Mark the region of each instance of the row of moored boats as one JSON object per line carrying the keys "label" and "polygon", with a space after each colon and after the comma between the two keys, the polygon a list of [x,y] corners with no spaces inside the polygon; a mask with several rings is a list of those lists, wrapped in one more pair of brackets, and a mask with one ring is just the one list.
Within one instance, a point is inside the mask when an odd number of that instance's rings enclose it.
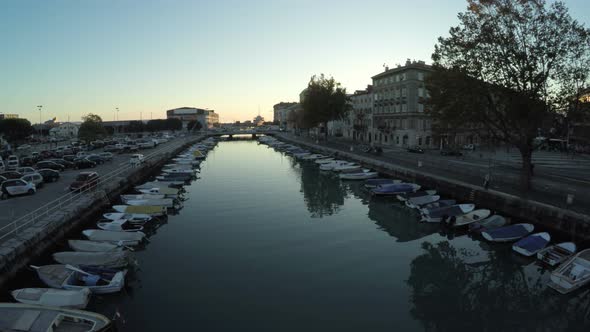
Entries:
{"label": "row of moored boats", "polygon": [[158,226],[171,209],[176,211],[182,207],[184,186],[196,177],[201,162],[209,151],[217,144],[216,140],[209,138],[191,147],[163,167],[162,173],[156,176],[156,181],[148,182],[135,187],[135,193],[120,196],[122,204],[112,206],[112,211],[104,214],[102,219],[97,222],[97,228],[82,230],[83,239],[71,239],[67,241],[71,250],[53,253],[52,256],[57,264],[38,266],[31,266],[47,288],[25,288],[12,290],[11,294],[18,303],[0,303],[0,330],[5,331],[108,331],[112,326],[110,320],[102,315],[82,310],[87,306],[93,294],[107,294],[119,292],[124,288],[129,269],[138,265],[133,255],[134,248],[147,241],[147,234]]}
{"label": "row of moored boats", "polygon": [[420,185],[387,178],[380,178],[379,173],[360,164],[337,158],[333,155],[326,155],[315,153],[299,146],[283,142],[269,136],[259,138],[261,143],[292,156],[296,159],[304,162],[315,163],[320,170],[337,174],[340,179],[347,180],[365,180],[364,185],[373,196],[388,196],[396,198],[408,207],[416,210],[420,221],[430,223],[440,223],[453,228],[463,228],[475,234],[480,234],[486,240],[492,242],[514,242],[512,248],[516,253],[528,257],[535,257],[543,263],[551,267],[557,267],[551,274],[549,286],[561,293],[568,293],[585,285],[590,282],[590,249],[583,250],[578,253],[576,244],[572,242],[564,242],[551,244],[551,235],[547,232],[533,233],[535,228],[533,224],[525,223],[509,224],[506,218],[487,209],[476,209],[475,204],[467,203],[460,203],[452,199],[444,199],[434,190],[423,190]]}

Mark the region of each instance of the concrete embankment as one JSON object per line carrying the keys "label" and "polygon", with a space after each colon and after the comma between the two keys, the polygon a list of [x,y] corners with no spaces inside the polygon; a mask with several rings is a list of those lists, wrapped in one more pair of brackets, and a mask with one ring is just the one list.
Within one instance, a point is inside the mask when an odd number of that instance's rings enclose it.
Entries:
{"label": "concrete embankment", "polygon": [[31,260],[45,253],[68,233],[74,229],[82,227],[85,223],[95,220],[98,215],[123,193],[138,184],[143,182],[173,157],[188,146],[203,139],[203,136],[188,140],[183,144],[178,144],[178,146],[145,161],[141,166],[134,168],[111,181],[101,184],[98,190],[87,194],[56,212],[43,217],[30,226],[18,232],[16,236],[0,244],[0,286],[13,277],[21,269],[29,265]]}
{"label": "concrete embankment", "polygon": [[590,216],[574,212],[558,207],[493,190],[486,190],[482,187],[422,171],[418,168],[408,168],[354,153],[335,149],[294,139],[280,134],[275,137],[291,143],[305,146],[315,151],[325,154],[337,153],[340,158],[352,160],[378,171],[391,177],[420,184],[423,188],[435,188],[442,196],[466,202],[474,202],[478,208],[486,208],[519,221],[524,221],[534,223],[560,233],[568,237],[585,241],[590,241]]}

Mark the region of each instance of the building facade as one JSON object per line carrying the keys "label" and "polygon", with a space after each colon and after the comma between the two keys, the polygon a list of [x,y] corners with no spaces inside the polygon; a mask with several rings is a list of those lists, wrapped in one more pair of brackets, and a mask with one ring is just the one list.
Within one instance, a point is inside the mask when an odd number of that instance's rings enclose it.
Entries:
{"label": "building facade", "polygon": [[432,72],[431,66],[427,65],[422,61],[406,61],[405,65],[390,69],[386,67],[385,71],[372,77],[373,83],[373,116],[371,134],[371,142],[402,147],[417,146],[425,148],[434,147],[434,143],[432,135],[432,121],[425,111],[425,102],[428,95],[424,81],[425,77]]}
{"label": "building facade", "polygon": [[281,128],[286,128],[287,126],[287,120],[289,112],[293,110],[293,106],[297,105],[297,103],[295,102],[281,102],[279,103],[274,105],[273,108],[273,122],[278,123]]}
{"label": "building facade", "polygon": [[349,112],[347,120],[347,125],[344,136],[355,141],[366,142],[371,142],[373,133],[373,86],[369,84],[365,90],[358,90],[349,96],[352,104],[352,110]]}
{"label": "building facade", "polygon": [[78,133],[80,126],[80,124],[79,124],[67,122],[66,123],[62,123],[57,126],[52,128],[49,130],[49,134],[51,137],[60,138],[71,138],[78,137]]}
{"label": "building facade", "polygon": [[218,125],[219,121],[219,116],[213,110],[209,110],[191,107],[183,107],[179,108],[173,109],[165,111],[168,119],[173,118],[180,119],[183,124],[183,128],[186,128],[190,121],[199,121],[203,128],[211,128]]}
{"label": "building facade", "polygon": [[14,119],[19,118],[18,114],[8,114],[0,113],[0,120],[9,119]]}

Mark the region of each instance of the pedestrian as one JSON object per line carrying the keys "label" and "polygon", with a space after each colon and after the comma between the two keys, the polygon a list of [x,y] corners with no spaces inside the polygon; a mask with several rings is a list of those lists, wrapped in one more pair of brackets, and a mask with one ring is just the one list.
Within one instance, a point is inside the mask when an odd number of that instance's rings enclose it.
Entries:
{"label": "pedestrian", "polygon": [[486,190],[489,188],[490,178],[490,173],[487,173],[484,178],[484,185],[483,185]]}

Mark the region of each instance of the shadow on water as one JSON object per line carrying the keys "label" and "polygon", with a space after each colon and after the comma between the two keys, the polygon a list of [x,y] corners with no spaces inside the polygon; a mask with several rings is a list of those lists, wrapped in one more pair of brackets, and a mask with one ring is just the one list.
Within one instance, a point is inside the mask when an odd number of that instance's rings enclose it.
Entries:
{"label": "shadow on water", "polygon": [[452,331],[475,330],[498,331],[553,331],[557,330],[570,331],[584,330],[590,322],[590,299],[588,290],[576,293],[571,296],[562,296],[545,286],[549,275],[531,259],[527,266],[506,256],[513,255],[509,246],[487,252],[489,260],[484,264],[466,264],[464,257],[471,254],[455,247],[449,241],[442,241],[436,244],[426,242],[422,243],[423,253],[412,260],[410,276],[406,282],[411,288],[411,315],[422,323],[426,331]]}

